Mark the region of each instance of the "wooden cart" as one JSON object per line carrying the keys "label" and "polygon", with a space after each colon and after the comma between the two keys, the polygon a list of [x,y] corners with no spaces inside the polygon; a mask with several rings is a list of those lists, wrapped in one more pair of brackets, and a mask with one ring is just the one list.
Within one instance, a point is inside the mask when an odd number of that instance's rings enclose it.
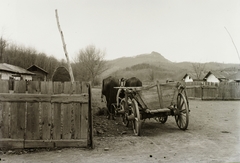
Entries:
{"label": "wooden cart", "polygon": [[186,130],[188,126],[189,120],[189,104],[185,88],[181,83],[167,83],[161,84],[158,82],[155,84],[150,86],[144,87],[116,87],[118,90],[118,92],[125,91],[125,98],[119,99],[118,94],[117,99],[118,103],[114,106],[116,109],[116,113],[121,115],[122,121],[125,126],[128,126],[129,122],[132,122],[134,134],[139,136],[141,133],[141,127],[142,121],[148,118],[154,118],[160,122],[165,123],[169,116],[174,116],[178,127],[182,130]]}

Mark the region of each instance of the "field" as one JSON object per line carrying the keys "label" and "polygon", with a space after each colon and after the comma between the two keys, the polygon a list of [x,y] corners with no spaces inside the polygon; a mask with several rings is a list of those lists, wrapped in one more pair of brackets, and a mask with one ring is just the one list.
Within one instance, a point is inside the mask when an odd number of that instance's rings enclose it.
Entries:
{"label": "field", "polygon": [[100,100],[100,89],[93,89],[94,128],[94,138],[95,150],[73,148],[71,149],[57,149],[49,151],[43,150],[38,150],[15,152],[1,152],[1,162],[68,162],[78,162],[91,163],[102,162],[106,163],[119,162],[149,162],[153,163],[168,162],[240,162],[240,101],[212,101],[190,100],[190,120],[188,130],[182,132],[176,125],[174,117],[169,117],[165,124],[161,124],[153,119],[146,120],[142,127],[142,136],[138,137],[133,135],[131,124],[128,128],[123,126],[120,119],[114,120],[107,120],[105,115],[95,115],[104,105]]}

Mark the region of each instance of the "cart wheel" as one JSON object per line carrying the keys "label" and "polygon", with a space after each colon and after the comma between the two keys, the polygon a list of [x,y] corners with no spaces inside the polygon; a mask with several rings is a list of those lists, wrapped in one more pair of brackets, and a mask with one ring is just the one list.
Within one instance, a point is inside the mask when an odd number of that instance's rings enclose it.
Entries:
{"label": "cart wheel", "polygon": [[129,124],[129,119],[128,121],[127,117],[129,113],[130,112],[126,110],[125,105],[125,99],[122,99],[120,103],[120,110],[124,110],[123,114],[121,114],[122,118],[122,121],[123,125],[127,127]]}
{"label": "cart wheel", "polygon": [[137,136],[140,136],[141,126],[140,112],[139,111],[138,104],[134,98],[132,101],[132,107],[131,107],[133,115],[134,115],[134,120],[132,121],[134,134]]}
{"label": "cart wheel", "polygon": [[159,122],[163,124],[167,121],[168,117],[167,115],[165,116],[159,117],[157,118]]}
{"label": "cart wheel", "polygon": [[179,93],[177,97],[177,108],[175,116],[175,119],[178,126],[181,130],[186,130],[188,126],[189,120],[189,109],[187,101],[185,97],[182,93]]}

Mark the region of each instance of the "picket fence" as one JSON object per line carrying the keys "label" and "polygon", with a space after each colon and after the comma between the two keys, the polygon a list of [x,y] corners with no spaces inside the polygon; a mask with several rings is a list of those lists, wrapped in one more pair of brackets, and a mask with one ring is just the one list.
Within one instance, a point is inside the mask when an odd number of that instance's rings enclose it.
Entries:
{"label": "picket fence", "polygon": [[67,82],[62,83],[60,82],[16,81],[12,82],[8,81],[0,80],[0,148],[12,149],[17,148],[43,148],[66,147],[93,147],[93,127],[92,120],[91,97],[91,85],[88,83],[73,82],[75,83]]}

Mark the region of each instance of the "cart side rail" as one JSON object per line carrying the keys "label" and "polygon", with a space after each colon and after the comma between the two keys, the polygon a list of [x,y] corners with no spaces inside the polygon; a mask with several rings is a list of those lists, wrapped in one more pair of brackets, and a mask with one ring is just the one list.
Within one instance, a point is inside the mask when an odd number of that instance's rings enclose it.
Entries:
{"label": "cart side rail", "polygon": [[160,83],[158,82],[154,85],[149,86],[145,87],[142,87],[141,91],[137,91],[135,97],[140,104],[146,107],[143,107],[143,109],[147,109],[154,110],[167,108],[172,105],[175,105],[177,100],[177,95],[179,91],[179,87],[180,83]]}

